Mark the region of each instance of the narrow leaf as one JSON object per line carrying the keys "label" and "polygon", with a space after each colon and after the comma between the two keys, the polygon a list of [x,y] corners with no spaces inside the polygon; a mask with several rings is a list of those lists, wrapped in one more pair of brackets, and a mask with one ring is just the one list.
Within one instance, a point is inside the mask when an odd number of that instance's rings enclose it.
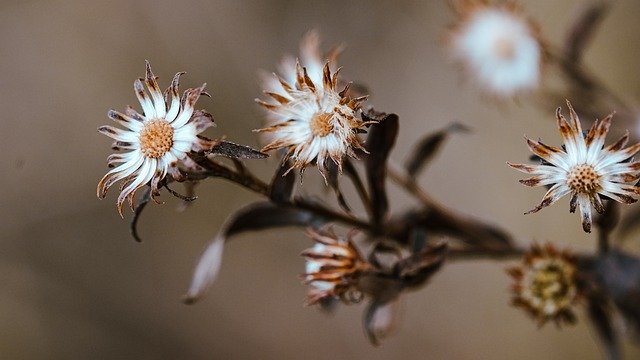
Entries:
{"label": "narrow leaf", "polygon": [[329,185],[333,190],[336,196],[339,206],[346,212],[351,212],[350,206],[348,204],[345,197],[340,188],[339,179],[339,168],[337,164],[332,161],[327,161],[327,181]]}
{"label": "narrow leaf", "polygon": [[186,295],[184,296],[183,301],[186,304],[192,304],[200,298],[202,294],[211,284],[217,277],[221,266],[225,239],[224,235],[220,234],[219,233],[207,247],[201,256],[195,269],[192,278],[191,285]]}
{"label": "narrow leaf", "polygon": [[343,165],[346,176],[350,179],[354,186],[366,210],[370,212],[371,210],[371,202],[363,181],[362,180],[357,170],[350,159],[346,159]]}
{"label": "narrow leaf", "polygon": [[425,166],[432,160],[449,134],[457,132],[468,132],[470,128],[458,123],[453,123],[441,130],[431,134],[426,135],[417,145],[413,153],[406,159],[405,166],[408,173],[413,177]]}
{"label": "narrow leaf", "polygon": [[397,115],[393,114],[370,114],[362,116],[367,120],[375,120],[379,121],[370,127],[365,147],[369,153],[366,157],[365,162],[367,178],[370,191],[372,210],[372,221],[379,225],[388,212],[388,202],[385,185],[386,175],[386,163],[397,136],[399,124],[399,119]]}
{"label": "narrow leaf", "polygon": [[276,203],[286,203],[290,202],[295,184],[296,178],[296,171],[289,171],[291,166],[291,162],[287,160],[283,160],[273,177],[270,186],[269,196],[272,201]]}
{"label": "narrow leaf", "polygon": [[207,150],[206,153],[212,155],[219,155],[239,159],[262,159],[268,157],[268,155],[252,148],[248,146],[233,143],[225,140],[220,140],[217,144],[213,145],[211,149]]}

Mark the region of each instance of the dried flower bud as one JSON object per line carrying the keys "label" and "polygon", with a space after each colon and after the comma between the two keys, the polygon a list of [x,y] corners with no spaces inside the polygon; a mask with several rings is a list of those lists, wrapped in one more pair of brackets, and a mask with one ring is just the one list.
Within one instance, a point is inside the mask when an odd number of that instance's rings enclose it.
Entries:
{"label": "dried flower bud", "polygon": [[563,323],[575,323],[575,316],[571,309],[579,297],[579,290],[576,284],[576,275],[577,271],[574,258],[566,252],[559,252],[551,244],[546,244],[544,247],[534,244],[526,255],[521,265],[512,267],[507,270],[515,281],[512,287],[513,296],[512,305],[521,307],[531,314],[538,322],[540,326],[544,325],[547,321],[552,320],[559,326]]}
{"label": "dried flower bud", "polygon": [[306,301],[306,305],[313,305],[326,298],[337,297],[347,303],[359,302],[362,298],[362,294],[356,287],[360,274],[369,268],[370,264],[364,261],[353,244],[350,237],[346,238],[338,237],[331,232],[317,230],[310,228],[306,232],[315,242],[314,246],[302,252],[306,260],[306,272],[303,276],[304,282],[310,286]]}

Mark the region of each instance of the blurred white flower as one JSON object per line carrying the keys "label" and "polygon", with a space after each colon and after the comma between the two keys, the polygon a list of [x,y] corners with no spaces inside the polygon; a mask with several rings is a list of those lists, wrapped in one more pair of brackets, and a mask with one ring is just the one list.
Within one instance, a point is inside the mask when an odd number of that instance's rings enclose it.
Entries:
{"label": "blurred white flower", "polygon": [[526,186],[551,186],[540,204],[526,213],[534,213],[554,203],[567,194],[571,194],[570,209],[572,213],[579,207],[584,231],[590,233],[592,220],[591,204],[599,214],[604,211],[601,195],[622,203],[629,204],[637,201],[636,197],[640,194],[640,188],[634,185],[640,177],[640,162],[626,161],[640,151],[640,143],[623,149],[629,138],[628,133],[615,143],[604,148],[605,138],[609,130],[613,114],[600,121],[596,120],[585,137],[578,117],[568,100],[567,105],[570,111],[570,121],[567,121],[558,108],[556,112],[557,124],[563,139],[564,147],[559,148],[526,138],[527,143],[531,151],[545,161],[541,165],[507,164],[518,170],[535,176],[519,181]]}
{"label": "blurred white flower", "polygon": [[177,180],[181,180],[182,176],[178,167],[178,162],[185,159],[188,151],[201,151],[211,146],[211,141],[197,135],[214,124],[212,115],[200,110],[194,112],[194,106],[200,95],[204,93],[204,84],[200,87],[186,90],[181,98],[178,92],[179,78],[183,73],[176,73],[170,86],[163,95],[147,61],[145,81],[149,94],[145,91],[141,78],[134,81],[134,88],[143,111],[143,116],[132,108],[127,106],[124,114],[114,110],[108,110],[108,117],[126,128],[126,130],[106,125],[98,128],[99,132],[114,139],[113,148],[126,152],[109,155],[108,160],[109,166],[113,168],[102,178],[97,187],[97,196],[101,199],[105,197],[108,189],[117,181],[124,180],[117,202],[118,213],[123,217],[122,208],[126,199],[133,208],[133,199],[138,189],[150,183],[153,197],[157,195],[159,182],[169,173]]}
{"label": "blurred white flower", "polygon": [[520,91],[536,88],[540,80],[543,55],[543,47],[539,39],[536,28],[533,24],[520,14],[512,2],[493,5],[485,1],[477,0],[458,1],[458,22],[452,27],[448,36],[448,41],[453,59],[462,64],[468,73],[484,88],[493,94],[502,97],[509,97]]}

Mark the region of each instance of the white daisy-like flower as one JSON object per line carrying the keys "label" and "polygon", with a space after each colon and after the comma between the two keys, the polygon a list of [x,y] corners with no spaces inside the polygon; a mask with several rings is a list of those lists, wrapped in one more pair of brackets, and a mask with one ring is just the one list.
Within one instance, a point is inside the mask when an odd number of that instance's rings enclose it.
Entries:
{"label": "white daisy-like flower", "polygon": [[[99,132],[114,139],[113,149],[125,151],[108,156],[108,164],[112,169],[102,178],[97,187],[97,196],[101,199],[105,197],[108,189],[117,181],[124,180],[117,202],[118,213],[123,217],[122,208],[126,199],[132,208],[136,190],[150,183],[153,197],[157,196],[159,183],[169,173],[176,181],[184,179],[178,167],[180,161],[185,161],[189,151],[201,151],[210,147],[214,141],[198,136],[201,132],[214,124],[212,116],[203,110],[194,110],[195,103],[204,92],[205,84],[200,87],[187,89],[180,98],[178,91],[179,78],[184,72],[176,73],[164,96],[147,61],[145,79],[137,79],[134,83],[134,89],[143,111],[143,115],[130,107],[126,108],[124,114],[114,110],[108,110],[108,117],[127,129],[122,129],[106,125],[98,128]],[[149,94],[144,89],[143,80],[147,87]]]}
{"label": "white daisy-like flower", "polygon": [[354,289],[360,274],[371,266],[362,259],[357,250],[349,238],[341,238],[330,232],[316,230],[309,228],[306,233],[316,242],[313,247],[302,252],[302,256],[306,257],[306,271],[303,277],[305,283],[310,285],[306,303],[312,305],[325,298],[336,297],[346,302],[356,302],[362,295]]}
{"label": "white daisy-like flower", "polygon": [[452,57],[463,66],[479,84],[497,96],[504,97],[511,96],[522,90],[528,90],[537,87],[540,79],[543,56],[543,47],[539,39],[538,32],[536,26],[521,15],[513,2],[494,4],[488,1],[478,0],[460,0],[456,8],[460,19],[451,29],[447,37],[451,50]]}
{"label": "white daisy-like flower", "polygon": [[547,145],[541,142],[525,138],[531,151],[545,161],[541,165],[507,164],[518,170],[535,176],[519,181],[526,186],[551,186],[540,204],[527,213],[534,213],[554,203],[565,195],[571,194],[570,212],[574,212],[579,206],[584,232],[591,232],[592,214],[591,205],[601,214],[604,210],[601,196],[626,204],[635,203],[640,192],[640,187],[634,185],[640,177],[640,162],[627,161],[640,150],[640,143],[624,148],[628,141],[628,132],[618,141],[608,146],[604,146],[605,138],[609,130],[613,114],[600,121],[596,120],[586,135],[583,134],[580,120],[568,100],[567,105],[570,111],[570,122],[563,116],[559,107],[556,112],[557,122],[564,144],[563,149]]}
{"label": "white daisy-like flower", "polygon": [[[286,157],[292,161],[291,169],[298,168],[301,172],[314,161],[322,175],[326,178],[328,161],[333,161],[341,169],[343,156],[356,157],[352,149],[356,148],[364,150],[357,135],[360,130],[371,123],[361,119],[359,115],[360,107],[366,96],[351,99],[348,95],[349,83],[341,91],[337,91],[339,69],[332,74],[328,61],[320,68],[317,51],[307,50],[305,57],[311,59],[311,72],[298,61],[295,64],[295,76],[292,81],[288,72],[283,78],[275,75],[273,79],[265,83],[267,95],[271,97],[271,101],[255,100],[268,111],[269,126],[255,131],[269,133],[270,143],[263,148],[263,152],[276,149],[288,149]],[[310,49],[317,49],[317,45],[309,45]],[[277,80],[277,87],[272,83]]]}
{"label": "white daisy-like flower", "polygon": [[557,251],[550,243],[543,246],[534,244],[525,256],[521,265],[509,268],[508,272],[515,281],[512,287],[513,296],[512,304],[524,309],[542,325],[551,319],[558,325],[565,323],[575,323],[575,317],[571,308],[582,297],[576,281],[577,271],[574,258],[570,253]]}

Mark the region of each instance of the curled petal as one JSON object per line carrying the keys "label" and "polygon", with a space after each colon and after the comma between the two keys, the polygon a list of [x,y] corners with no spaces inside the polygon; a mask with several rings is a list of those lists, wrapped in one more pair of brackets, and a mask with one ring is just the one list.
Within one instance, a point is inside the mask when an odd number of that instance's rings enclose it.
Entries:
{"label": "curled petal", "polygon": [[566,185],[562,184],[556,184],[544,195],[543,199],[539,205],[532,209],[526,212],[525,215],[537,212],[543,208],[548,206],[554,203],[562,197],[569,193],[570,189]]}

